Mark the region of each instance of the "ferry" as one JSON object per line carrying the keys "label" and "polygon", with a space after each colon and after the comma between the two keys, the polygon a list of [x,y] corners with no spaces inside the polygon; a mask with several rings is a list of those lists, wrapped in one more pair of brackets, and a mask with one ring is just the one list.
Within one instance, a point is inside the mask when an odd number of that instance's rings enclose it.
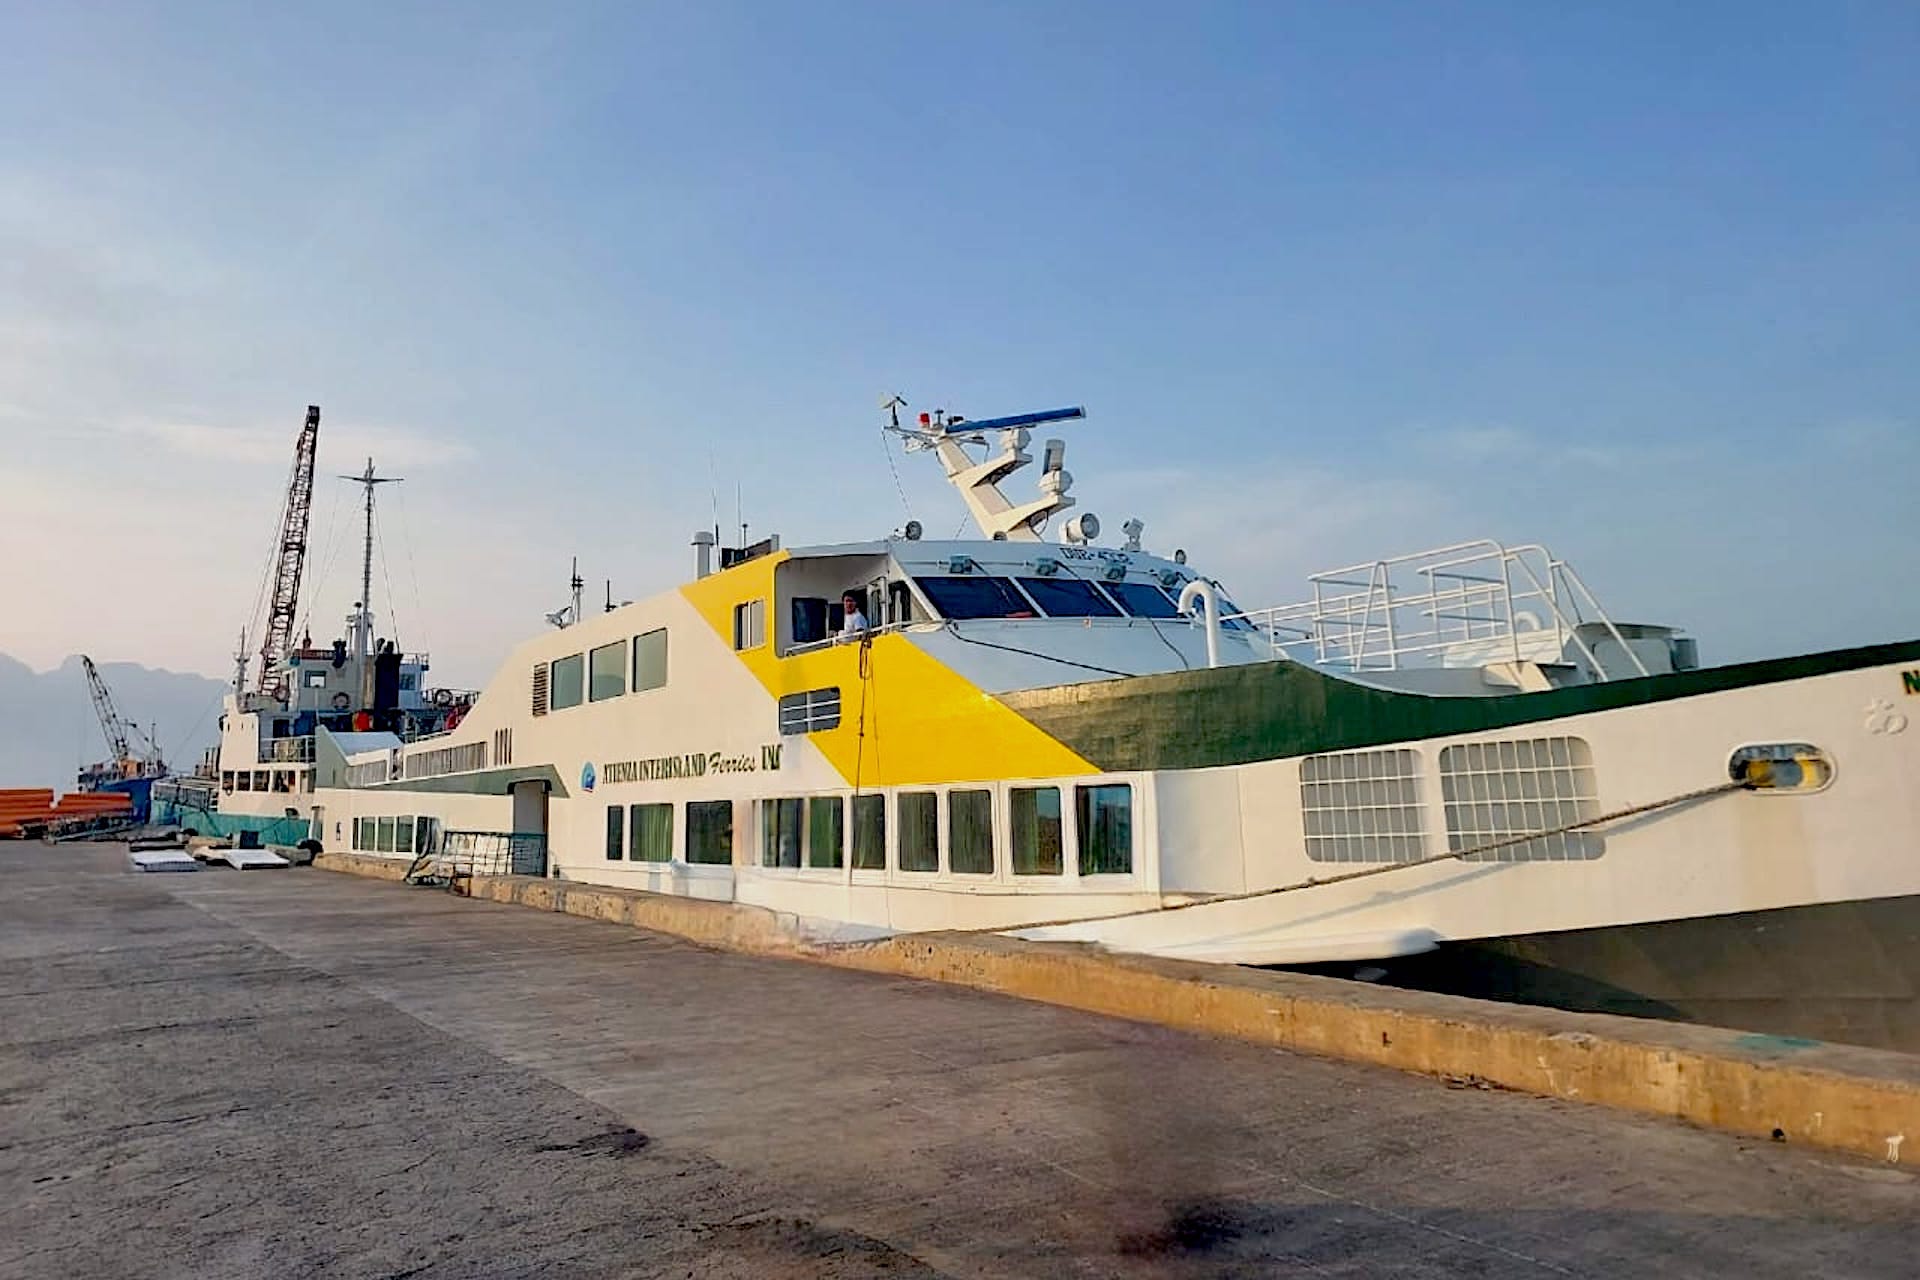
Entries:
{"label": "ferry", "polygon": [[938,412],[901,423],[897,398],[884,425],[911,452],[936,458],[973,520],[976,537],[930,541],[915,522],[865,542],[724,547],[713,529],[694,534],[691,577],[675,589],[600,612],[583,610],[581,588],[476,691],[428,690],[429,662],[373,640],[371,608],[357,603],[348,640],[294,649],[262,690],[228,696],[205,810],[227,822],[271,822],[312,848],[572,880],[772,908],[826,941],[935,930],[977,930],[1218,964],[1308,966],[1362,977],[1861,1043],[1920,1049],[1920,640],[1715,667],[1677,627],[1612,618],[1571,565],[1542,546],[1476,540],[1316,573],[1300,604],[1247,610],[1185,550],[1149,551],[1138,519],[1104,542],[1099,517],[1078,509],[1063,439],[1045,439],[1032,493],[1010,484],[1033,464],[1033,430],[1083,418],[1079,407],[978,421]]}

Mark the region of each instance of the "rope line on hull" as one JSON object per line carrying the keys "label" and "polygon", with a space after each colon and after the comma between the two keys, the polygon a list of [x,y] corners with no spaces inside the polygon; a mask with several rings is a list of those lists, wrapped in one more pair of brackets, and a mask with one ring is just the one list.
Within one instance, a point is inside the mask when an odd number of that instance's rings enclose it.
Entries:
{"label": "rope line on hull", "polygon": [[1423,866],[1464,859],[1541,839],[1599,826],[1701,800],[1752,788],[1746,780],[1736,780],[1641,804],[1545,830],[1508,837],[1463,849],[1403,862],[1386,863],[1326,877],[1314,877],[1279,886],[1233,894],[1214,896],[1166,906],[1135,909],[1102,915],[1059,919],[1029,923],[951,930],[941,932],[987,934],[1069,926],[1156,915],[1261,898],[1348,882]]}

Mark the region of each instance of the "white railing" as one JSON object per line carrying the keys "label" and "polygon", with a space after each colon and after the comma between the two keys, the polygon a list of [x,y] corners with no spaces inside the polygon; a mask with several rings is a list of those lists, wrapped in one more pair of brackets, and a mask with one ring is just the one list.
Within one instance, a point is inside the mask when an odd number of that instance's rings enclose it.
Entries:
{"label": "white railing", "polygon": [[278,763],[312,763],[315,758],[315,738],[311,735],[270,739],[269,760]]}
{"label": "white railing", "polygon": [[[1234,615],[1261,630],[1277,653],[1346,671],[1390,671],[1412,666],[1480,666],[1497,662],[1565,662],[1577,653],[1598,680],[1651,673],[1571,565],[1536,544],[1508,547],[1490,540],[1477,540],[1312,574],[1313,598],[1301,603]],[[1632,669],[1608,669],[1579,631],[1589,622],[1605,627]]]}

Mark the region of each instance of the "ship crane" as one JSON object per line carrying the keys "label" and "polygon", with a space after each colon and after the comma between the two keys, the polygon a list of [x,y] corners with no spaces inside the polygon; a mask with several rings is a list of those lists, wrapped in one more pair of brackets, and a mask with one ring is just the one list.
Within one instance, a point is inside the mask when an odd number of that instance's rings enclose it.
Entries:
{"label": "ship crane", "polygon": [[[123,769],[146,762],[149,766],[159,766],[161,762],[157,744],[134,725],[121,717],[112,699],[110,690],[92,659],[83,654],[81,659],[96,713],[109,746],[112,761]],[[145,757],[134,754],[133,739],[136,735],[146,741]]]}
{"label": "ship crane", "polygon": [[320,409],[310,404],[296,447],[277,545],[274,581],[268,618],[261,650],[256,689],[262,693],[272,692],[290,651],[301,578],[306,557]]}

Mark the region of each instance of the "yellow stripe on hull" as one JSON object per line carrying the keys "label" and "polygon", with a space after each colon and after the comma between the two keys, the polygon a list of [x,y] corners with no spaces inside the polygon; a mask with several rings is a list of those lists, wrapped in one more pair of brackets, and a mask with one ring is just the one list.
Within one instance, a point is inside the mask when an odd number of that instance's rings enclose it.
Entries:
{"label": "yellow stripe on hull", "polygon": [[787,555],[780,552],[682,586],[682,592],[724,644],[732,645],[735,606],[758,597],[766,601],[768,642],[736,655],[776,701],[782,695],[836,686],[841,690],[841,726],[807,736],[851,786],[888,786],[1031,777],[1076,776],[1100,772],[1091,763],[895,632],[875,637],[870,647],[867,679],[861,679],[859,645],[837,645],[783,658],[775,656],[774,574]]}

